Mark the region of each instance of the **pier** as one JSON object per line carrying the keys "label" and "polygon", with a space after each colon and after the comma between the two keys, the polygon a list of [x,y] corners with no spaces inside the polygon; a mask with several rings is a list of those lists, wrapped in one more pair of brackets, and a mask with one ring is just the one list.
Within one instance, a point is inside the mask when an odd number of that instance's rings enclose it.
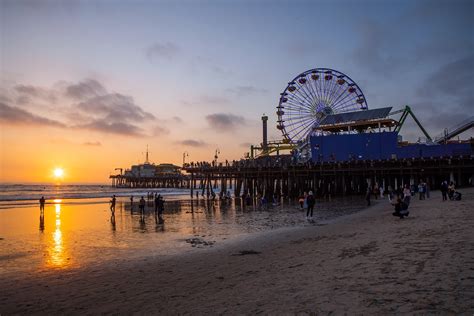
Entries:
{"label": "pier", "polygon": [[118,174],[119,175],[110,175],[111,183],[112,187],[131,188],[189,188],[190,177],[182,174],[170,175],[141,176],[122,175]]}
{"label": "pier", "polygon": [[338,195],[361,194],[365,193],[368,185],[373,185],[377,184],[386,190],[390,187],[394,189],[406,184],[417,184],[421,180],[428,182],[431,189],[437,189],[442,181],[447,180],[455,181],[458,186],[471,186],[474,173],[474,158],[470,156],[447,157],[427,159],[374,160],[339,162],[325,162],[317,163],[309,162],[305,164],[291,163],[291,157],[281,157],[277,160],[264,158],[260,159],[239,161],[228,165],[211,166],[207,164],[189,164],[183,168],[190,176],[189,186],[191,196],[195,190],[200,194],[209,196],[215,188],[220,187],[222,191],[232,190],[235,197],[244,196],[249,194],[253,197],[258,195],[270,198],[275,195],[293,198],[299,196],[305,191],[314,190],[318,196],[333,196]]}
{"label": "pier", "polygon": [[[408,105],[394,111],[391,107],[369,109],[364,94],[358,85],[344,73],[328,68],[315,68],[297,75],[280,95],[277,111],[277,128],[283,134],[280,140],[268,141],[267,125],[268,117],[264,114],[262,118],[262,143],[251,146],[246,159],[218,164],[218,150],[212,162],[185,163],[186,151],[183,155],[183,167],[166,164],[156,166],[148,162],[148,149],[145,164],[133,166],[122,174],[110,176],[113,187],[170,188],[188,188],[192,197],[197,193],[209,197],[215,197],[217,187],[221,195],[233,192],[235,197],[252,196],[264,196],[270,200],[273,196],[294,198],[311,189],[319,196],[363,194],[376,188],[396,190],[405,185],[415,186],[421,182],[426,182],[430,189],[438,189],[442,181],[451,181],[457,186],[473,186],[474,164],[474,139],[452,141],[453,137],[474,128],[474,116],[450,129],[445,129],[441,136],[432,139]],[[405,122],[410,116],[423,134],[415,144],[404,141],[400,132]]]}

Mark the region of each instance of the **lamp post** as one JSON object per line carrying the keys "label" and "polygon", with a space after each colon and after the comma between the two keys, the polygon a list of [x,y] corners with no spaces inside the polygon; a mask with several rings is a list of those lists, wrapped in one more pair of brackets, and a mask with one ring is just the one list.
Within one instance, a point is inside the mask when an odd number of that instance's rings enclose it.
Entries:
{"label": "lamp post", "polygon": [[188,157],[189,157],[188,151],[187,153],[186,150],[183,154],[183,168],[185,165],[185,158]]}

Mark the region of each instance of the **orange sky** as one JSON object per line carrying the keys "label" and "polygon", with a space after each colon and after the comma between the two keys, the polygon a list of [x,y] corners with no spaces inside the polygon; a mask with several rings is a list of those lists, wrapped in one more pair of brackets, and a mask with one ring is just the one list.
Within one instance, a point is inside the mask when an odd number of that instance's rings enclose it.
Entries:
{"label": "orange sky", "polygon": [[153,163],[173,163],[181,166],[184,151],[188,152],[187,162],[201,160],[211,161],[217,147],[221,152],[219,160],[232,159],[237,159],[243,156],[244,151],[249,151],[244,147],[227,143],[208,145],[204,148],[187,147],[180,144],[174,144],[165,138],[153,137],[138,138],[86,132],[47,127],[11,126],[0,125],[1,133],[1,151],[0,182],[36,182],[45,183],[57,182],[53,175],[53,170],[59,167],[64,169],[65,175],[61,182],[66,183],[109,183],[108,177],[112,173],[118,173],[113,169],[117,167],[128,168],[133,164],[144,162],[147,143],[150,151],[149,160]]}

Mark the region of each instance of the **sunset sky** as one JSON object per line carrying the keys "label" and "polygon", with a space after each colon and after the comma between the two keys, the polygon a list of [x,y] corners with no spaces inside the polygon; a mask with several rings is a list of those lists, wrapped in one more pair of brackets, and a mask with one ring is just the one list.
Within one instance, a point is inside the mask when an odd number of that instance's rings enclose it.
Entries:
{"label": "sunset sky", "polygon": [[[64,182],[91,183],[109,183],[108,177],[116,167],[126,167],[144,161],[144,153],[148,144],[151,162],[182,164],[183,151],[190,153],[186,161],[212,160],[216,147],[220,149],[220,160],[241,159],[251,144],[261,143],[261,114],[269,115],[269,139],[280,139],[280,133],[276,128],[276,108],[280,94],[297,74],[316,67],[332,68],[349,75],[364,91],[369,108],[392,106],[397,109],[408,103],[432,136],[472,115],[474,104],[473,90],[474,74],[474,1],[433,1],[199,1],[18,1],[0,0],[0,163],[0,182],[52,182],[54,168],[64,168]],[[405,138],[415,141],[421,134],[411,122],[401,131]]]}

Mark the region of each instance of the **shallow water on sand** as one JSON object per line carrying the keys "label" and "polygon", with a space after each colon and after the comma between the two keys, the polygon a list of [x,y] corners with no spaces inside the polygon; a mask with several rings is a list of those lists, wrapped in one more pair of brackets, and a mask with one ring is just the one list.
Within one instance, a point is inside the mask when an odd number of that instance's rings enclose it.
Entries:
{"label": "shallow water on sand", "polygon": [[[149,201],[143,221],[138,211],[138,206],[135,201],[133,209],[128,198],[118,198],[114,217],[112,217],[107,199],[55,200],[47,203],[42,217],[38,206],[22,206],[0,210],[0,274],[5,276],[12,273],[72,269],[96,265],[108,262],[120,261],[148,257],[163,257],[199,251],[203,248],[220,247],[231,241],[264,231],[287,227],[315,225],[306,221],[304,211],[300,210],[296,203],[288,202],[262,209],[255,205],[245,206],[240,198],[224,201],[191,200],[184,198],[165,202],[164,224],[160,224],[155,218],[153,203]],[[315,222],[320,223],[336,217],[359,211],[365,207],[363,197],[318,201],[315,210]]]}

